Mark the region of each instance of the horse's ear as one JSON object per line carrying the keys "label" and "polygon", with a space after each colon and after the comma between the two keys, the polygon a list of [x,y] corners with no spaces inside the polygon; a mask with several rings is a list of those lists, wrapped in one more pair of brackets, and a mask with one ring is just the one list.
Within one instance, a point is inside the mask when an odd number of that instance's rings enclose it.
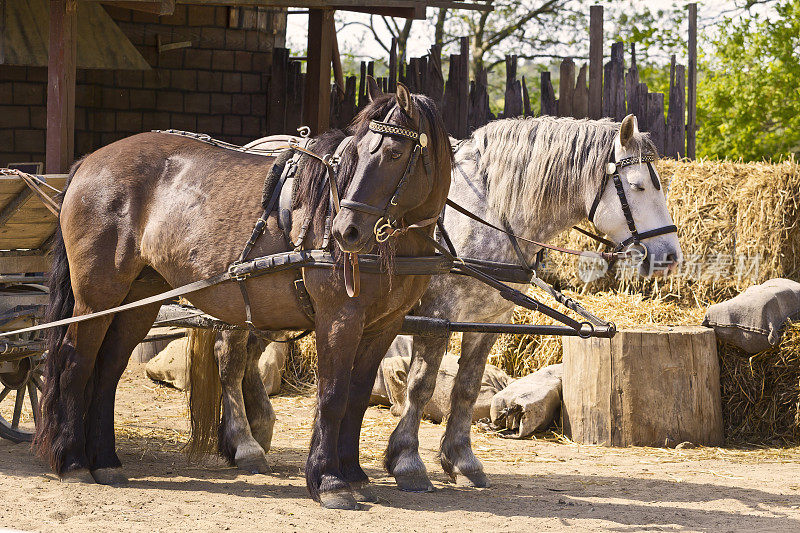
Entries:
{"label": "horse's ear", "polygon": [[408,88],[400,82],[397,82],[397,87],[396,96],[398,105],[403,109],[410,118],[414,119],[416,118],[415,113],[416,113],[411,94]]}
{"label": "horse's ear", "polygon": [[370,103],[374,101],[384,94],[379,87],[375,79],[371,76],[367,74],[367,92]]}
{"label": "horse's ear", "polygon": [[630,141],[633,136],[635,132],[638,132],[638,127],[636,118],[633,114],[629,114],[623,119],[620,130],[620,142],[623,147],[627,146],[628,142]]}

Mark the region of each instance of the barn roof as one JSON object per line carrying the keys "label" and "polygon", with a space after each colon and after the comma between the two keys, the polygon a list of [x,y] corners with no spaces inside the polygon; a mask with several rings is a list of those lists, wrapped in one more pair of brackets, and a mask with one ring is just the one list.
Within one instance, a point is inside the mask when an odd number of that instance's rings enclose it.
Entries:
{"label": "barn roof", "polygon": [[[78,68],[134,69],[148,70],[150,66],[98,2],[78,2],[77,31],[77,64]],[[3,30],[0,34],[0,64],[35,66],[48,66],[49,7],[47,0],[0,0],[0,6],[4,7],[0,12],[0,26]]]}

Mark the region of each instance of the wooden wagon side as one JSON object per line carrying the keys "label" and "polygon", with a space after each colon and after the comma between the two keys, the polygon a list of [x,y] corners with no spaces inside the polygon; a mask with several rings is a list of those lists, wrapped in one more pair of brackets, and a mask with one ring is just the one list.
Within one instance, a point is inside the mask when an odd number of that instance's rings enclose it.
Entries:
{"label": "wooden wagon side", "polygon": [[[46,206],[47,198],[52,199],[65,185],[67,176],[63,174],[35,177],[36,191],[20,175],[0,174],[0,331],[9,331],[30,325],[42,320],[48,297],[45,274],[49,268],[47,254],[57,227],[57,216]],[[30,440],[33,432],[42,382],[41,367],[45,348],[40,336],[22,334],[0,344],[0,436],[17,442]]]}

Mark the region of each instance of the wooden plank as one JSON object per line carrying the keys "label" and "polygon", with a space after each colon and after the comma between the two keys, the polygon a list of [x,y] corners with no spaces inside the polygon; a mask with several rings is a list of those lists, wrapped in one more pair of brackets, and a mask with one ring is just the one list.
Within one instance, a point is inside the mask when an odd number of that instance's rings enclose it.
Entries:
{"label": "wooden plank", "polygon": [[127,9],[156,14],[161,16],[174,14],[175,0],[150,0],[149,2],[122,0],[117,0],[115,1],[102,1],[103,4]]}
{"label": "wooden plank", "polygon": [[590,7],[590,40],[589,63],[588,111],[588,117],[592,119],[601,119],[603,107],[603,6],[594,5]]}
{"label": "wooden plank", "polygon": [[508,55],[505,57],[506,69],[506,85],[504,97],[504,105],[503,118],[515,118],[523,115],[523,106],[522,91],[520,83],[516,78],[517,74],[517,55]]}
{"label": "wooden plank", "polygon": [[[305,124],[303,117],[304,104],[304,93],[306,89],[306,84],[305,80],[306,74],[302,73],[301,61],[290,61],[287,74],[287,89],[285,125],[286,129],[285,133],[295,133],[299,127]],[[327,85],[328,91],[330,86],[331,85]]]}
{"label": "wooden plank", "polygon": [[573,102],[572,106],[573,112],[573,116],[577,118],[588,118],[588,105],[589,94],[587,84],[587,71],[588,67],[585,63],[580,69],[573,94]]}
{"label": "wooden plank", "polygon": [[575,80],[575,66],[574,61],[570,58],[566,58],[561,61],[560,67],[559,96],[558,115],[562,117],[573,117],[573,110],[574,84]]}
{"label": "wooden plank", "polygon": [[0,272],[8,273],[47,272],[50,268],[50,262],[49,257],[42,251],[0,251]]}
{"label": "wooden plank", "polygon": [[436,45],[431,47],[427,62],[427,72],[425,78],[425,94],[434,100],[434,101],[440,109],[443,101],[444,85],[445,85],[442,68],[441,59],[441,48]]}
{"label": "wooden plank", "polygon": [[459,76],[458,72],[460,69],[461,65],[457,55],[451,53],[448,73],[448,77],[445,86],[442,110],[444,123],[450,135],[457,137],[459,129],[459,121],[458,114],[459,110],[458,97],[458,84]]}
{"label": "wooden plank", "polygon": [[[397,40],[396,38],[392,38],[389,60],[388,92],[393,94],[396,92],[398,76]],[[441,58],[439,58],[439,63],[441,68]]]}
{"label": "wooden plank", "polygon": [[0,210],[0,226],[4,225],[7,222],[15,215],[29,198],[33,196],[33,191],[27,187],[19,193],[7,204]]}
{"label": "wooden plank", "polygon": [[457,102],[458,123],[457,138],[462,139],[468,137],[468,110],[469,88],[469,37],[462,37],[460,40],[460,53],[458,57],[460,64],[458,71]]}
{"label": "wooden plank", "polygon": [[269,83],[267,105],[268,109],[266,118],[267,122],[267,134],[272,135],[287,133],[286,125],[288,74],[289,59],[290,51],[285,48],[275,48],[273,51],[273,58]]}
{"label": "wooden plank", "polygon": [[637,115],[639,123],[639,127],[640,131],[650,131],[648,104],[648,87],[646,83],[639,82],[636,87],[636,100],[638,108]]}
{"label": "wooden plank", "polygon": [[471,132],[483,126],[489,122],[491,116],[489,108],[489,103],[487,73],[485,67],[477,73],[476,78],[470,87],[470,102],[468,114],[469,130]]}
{"label": "wooden plank", "polygon": [[303,121],[305,125],[309,126],[313,136],[329,129],[330,109],[330,94],[332,47],[331,21],[333,17],[333,11],[326,9],[311,9],[309,13],[307,67],[305,79],[305,91],[303,109]]}
{"label": "wooden plank", "polygon": [[525,76],[522,76],[521,79],[522,96],[523,104],[523,116],[528,117],[533,116],[530,104],[530,99]]}
{"label": "wooden plank", "polygon": [[550,77],[550,72],[546,71],[541,71],[540,88],[540,115],[557,116],[557,104]]}
{"label": "wooden plank", "polygon": [[648,93],[647,98],[647,119],[648,131],[653,142],[661,155],[665,155],[665,146],[666,126],[664,116],[664,97],[663,93]]}
{"label": "wooden plank", "polygon": [[77,51],[77,0],[50,0],[49,44],[48,71],[46,143],[46,172],[51,173],[64,172],[68,170],[74,156],[74,128],[76,63]]}
{"label": "wooden plank", "polygon": [[688,5],[689,17],[688,63],[688,80],[686,142],[686,157],[693,160],[696,156],[696,117],[697,95],[697,3],[691,3]]}
{"label": "wooden plank", "polygon": [[334,18],[332,16],[329,22],[330,26],[328,30],[330,32],[332,43],[332,67],[334,75],[334,79],[335,83],[338,88],[338,94],[341,101],[344,97],[345,86],[341,60]]}
{"label": "wooden plank", "polygon": [[685,155],[685,67],[675,63],[675,56],[673,56],[670,80],[670,89],[669,108],[667,113],[665,156],[680,159]]}
{"label": "wooden plank", "polygon": [[604,67],[603,106],[603,116],[611,118],[620,123],[625,116],[624,60],[624,43],[620,42],[612,43],[611,55],[611,59]]}

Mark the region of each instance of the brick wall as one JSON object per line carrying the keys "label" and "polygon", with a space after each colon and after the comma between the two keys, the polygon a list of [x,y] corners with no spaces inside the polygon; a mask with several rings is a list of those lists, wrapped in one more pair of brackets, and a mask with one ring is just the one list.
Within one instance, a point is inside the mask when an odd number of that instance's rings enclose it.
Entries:
{"label": "brick wall", "polygon": [[[253,29],[228,28],[229,8],[206,6],[176,6],[175,14],[163,17],[112,7],[105,8],[152,67],[151,71],[78,70],[76,87],[75,142],[76,157],[119,139],[143,131],[170,128],[201,132],[241,145],[266,133],[267,77],[274,47],[283,45],[284,14],[270,15],[267,22],[276,32]],[[44,161],[46,115],[46,69],[42,67],[21,67],[0,65],[0,166],[16,161]],[[159,39],[163,44],[191,41],[191,47],[158,52]]]}

